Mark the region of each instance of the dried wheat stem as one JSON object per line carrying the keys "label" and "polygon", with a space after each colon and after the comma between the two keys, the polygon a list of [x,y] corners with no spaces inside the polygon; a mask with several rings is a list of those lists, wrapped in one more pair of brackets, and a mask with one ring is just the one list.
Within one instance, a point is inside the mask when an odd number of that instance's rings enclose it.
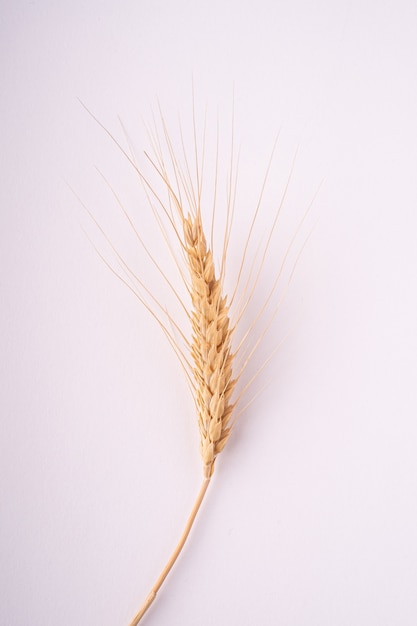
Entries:
{"label": "dried wheat stem", "polygon": [[159,590],[182,550],[183,547],[187,539],[210,482],[210,478],[204,478],[200,491],[198,495],[179,542],[169,560],[165,566],[158,579],[146,599],[141,608],[131,622],[129,626],[136,626],[145,614],[155,599]]}
{"label": "dried wheat stem", "polygon": [[212,254],[208,246],[204,235],[200,211],[186,217],[182,214],[185,256],[188,266],[191,284],[190,289],[192,301],[191,321],[192,325],[192,339],[191,352],[194,363],[193,372],[195,383],[195,402],[197,410],[201,452],[204,468],[204,481],[180,541],[151,591],[130,626],[136,626],[155,599],[157,593],[182,550],[205,494],[214,470],[215,457],[222,451],[229,436],[231,428],[229,423],[234,407],[231,398],[236,382],[232,376],[233,355],[231,351],[231,336],[234,328],[230,328],[229,311],[226,298],[223,296],[222,279],[216,278]]}

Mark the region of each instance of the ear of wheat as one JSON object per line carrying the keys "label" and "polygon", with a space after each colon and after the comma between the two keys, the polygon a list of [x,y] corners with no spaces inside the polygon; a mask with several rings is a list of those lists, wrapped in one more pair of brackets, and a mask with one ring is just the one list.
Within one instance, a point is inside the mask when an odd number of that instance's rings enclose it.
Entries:
{"label": "ear of wheat", "polygon": [[233,330],[230,326],[229,312],[226,298],[223,294],[221,279],[216,278],[212,254],[207,247],[201,220],[201,215],[197,214],[194,220],[189,216],[184,222],[184,237],[192,288],[192,323],[193,339],[191,352],[193,357],[197,412],[201,441],[201,453],[204,465],[204,474],[207,479],[212,476],[216,456],[222,451],[230,434],[230,419],[233,409],[231,398],[236,383],[232,374],[233,355],[231,351],[231,337]]}
{"label": "ear of wheat", "polygon": [[[195,403],[200,437],[200,448],[203,465],[203,482],[179,542],[130,626],[136,626],[148,610],[184,546],[213,475],[216,459],[227,443],[236,417],[235,409],[242,396],[269,359],[258,369],[235,399],[234,394],[238,381],[263,339],[284,297],[297,262],[297,257],[282,297],[264,324],[263,330],[251,344],[242,364],[236,367],[236,358],[259,320],[265,313],[280,278],[289,252],[311,205],[307,209],[291,241],[272,286],[257,316],[241,334],[240,342],[233,349],[232,344],[236,329],[240,326],[243,315],[253,296],[280,213],[291,176],[291,172],[270,228],[270,232],[259,261],[252,260],[246,285],[242,291],[237,313],[232,320],[230,312],[247,258],[248,246],[256,222],[269,169],[269,163],[258,203],[248,232],[241,265],[233,292],[229,298],[225,295],[224,283],[226,254],[230,236],[233,209],[231,199],[234,194],[232,178],[230,174],[221,267],[217,272],[213,258],[213,233],[209,245],[203,227],[201,199],[201,173],[197,163],[194,183],[187,160],[182,168],[177,159],[162,116],[161,120],[171,171],[170,178],[158,135],[152,137],[155,156],[147,158],[165,188],[168,200],[162,201],[155,188],[143,174],[132,156],[126,152],[107,129],[88,111],[116,144],[135,169],[143,185],[152,209],[166,241],[170,247],[169,236],[161,218],[161,214],[177,242],[180,255],[185,263],[185,271],[178,265],[181,277],[185,283],[191,301],[188,305],[182,300],[134,228],[132,220],[118,200],[121,209],[135,231],[138,240],[181,304],[191,327],[191,341],[187,339],[171,315],[163,309],[144,284],[127,266],[93,216],[94,221],[115,252],[127,278],[118,273],[103,259],[110,268],[135,294],[151,313],[163,330],[187,374]],[[185,344],[181,347],[162,319],[163,314],[179,332]],[[132,277],[137,284],[134,288],[131,284]],[[152,304],[161,309],[158,314]],[[153,206],[155,200],[160,212]],[[213,232],[214,212],[213,207],[212,226]],[[145,295],[152,299],[151,305]],[[194,139],[196,134],[194,120]]]}
{"label": "ear of wheat", "polygon": [[200,435],[200,447],[203,464],[204,480],[181,539],[141,608],[129,625],[136,626],[149,608],[168,574],[182,550],[213,474],[216,457],[223,449],[229,437],[231,430],[230,420],[234,406],[231,399],[236,383],[232,373],[233,359],[231,340],[233,332],[230,322],[227,300],[223,293],[222,280],[216,277],[212,253],[208,248],[199,210],[194,216],[185,217],[180,210],[183,221],[183,242],[190,278],[190,290],[192,305],[190,317],[192,328],[192,338],[191,351],[194,382],[193,389]]}

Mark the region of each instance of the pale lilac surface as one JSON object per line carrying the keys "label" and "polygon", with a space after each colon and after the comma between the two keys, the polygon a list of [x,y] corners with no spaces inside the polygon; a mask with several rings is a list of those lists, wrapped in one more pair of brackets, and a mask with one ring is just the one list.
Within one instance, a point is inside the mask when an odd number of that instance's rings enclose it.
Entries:
{"label": "pale lilac surface", "polygon": [[[193,79],[197,106],[228,116],[234,89],[237,141],[242,149],[242,189],[255,199],[276,133],[282,128],[276,162],[286,173],[299,146],[287,219],[289,233],[324,178],[309,221],[313,229],[270,343],[290,334],[269,368],[265,382],[273,382],[241,419],[218,465],[216,475],[186,549],[145,623],[151,625],[414,626],[417,622],[417,244],[417,11],[415,2],[204,1],[4,2],[0,6],[1,150],[0,219],[0,619],[1,626],[127,626],[176,543],[201,481],[198,435],[186,381],[162,333],[126,287],[104,265],[89,242],[97,232],[70,187],[109,228],[116,242],[123,245],[126,227],[94,165],[99,167],[134,214],[141,190],[114,145],[79,104],[78,97],[120,138],[119,115],[140,153],[146,146],[142,120],[149,121],[158,98],[170,117],[189,109]],[[151,218],[148,212],[141,222],[145,235]],[[132,239],[125,253],[135,262]],[[268,265],[265,280],[275,273]]]}

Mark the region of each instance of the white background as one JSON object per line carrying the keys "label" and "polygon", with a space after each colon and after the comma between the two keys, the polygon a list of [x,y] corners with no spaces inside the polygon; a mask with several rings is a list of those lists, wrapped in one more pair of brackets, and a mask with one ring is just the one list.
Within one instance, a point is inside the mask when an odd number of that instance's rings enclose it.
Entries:
{"label": "white background", "polygon": [[[276,133],[282,129],[270,182],[280,190],[298,150],[285,217],[287,240],[323,179],[306,228],[294,246],[299,250],[312,227],[285,304],[277,317],[264,352],[287,336],[260,383],[272,383],[241,417],[223,454],[187,547],[146,618],[146,625],[194,625],[376,626],[417,624],[417,334],[416,330],[417,210],[417,4],[413,1],[176,1],[30,2],[3,0],[0,4],[1,131],[0,240],[0,508],[0,621],[3,626],[126,626],[142,602],[179,537],[201,481],[197,426],[184,376],[159,328],[129,290],[112,274],[89,243],[94,239],[107,260],[113,259],[71,188],[107,228],[123,254],[134,257],[131,235],[95,165],[101,169],[146,233],[152,216],[124,157],[78,102],[78,97],[123,142],[119,115],[139,154],[147,147],[142,121],[149,122],[158,99],[171,121],[180,113],[185,127],[189,124],[192,80],[198,111],[219,111],[220,120],[229,118],[234,91],[236,142],[242,148],[242,185],[245,210],[252,212]],[[274,274],[272,254],[264,278]],[[274,248],[278,259],[284,254],[286,245]],[[145,280],[149,263],[139,265]]]}

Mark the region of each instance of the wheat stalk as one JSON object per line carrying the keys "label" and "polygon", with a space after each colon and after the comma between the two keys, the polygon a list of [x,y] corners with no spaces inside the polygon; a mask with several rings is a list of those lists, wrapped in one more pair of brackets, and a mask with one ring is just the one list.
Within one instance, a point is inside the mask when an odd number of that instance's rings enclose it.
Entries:
{"label": "wheat stalk", "polygon": [[[158,322],[167,337],[187,375],[195,404],[200,437],[200,448],[203,465],[203,482],[179,542],[130,626],[137,626],[151,605],[184,546],[213,475],[216,457],[224,449],[236,418],[235,409],[242,396],[270,359],[274,351],[249,380],[237,398],[233,397],[236,385],[262,341],[286,294],[286,290],[259,334],[252,341],[241,365],[236,368],[236,358],[266,311],[281,275],[290,250],[311,205],[307,209],[292,239],[270,290],[256,317],[243,332],[243,337],[233,351],[232,342],[236,329],[241,326],[243,315],[253,297],[286,194],[292,173],[292,169],[274,217],[260,260],[252,259],[248,279],[241,291],[236,315],[233,322],[229,308],[235,299],[247,259],[249,244],[257,218],[271,161],[269,162],[258,203],[248,233],[236,282],[230,298],[226,297],[224,285],[226,258],[233,218],[233,206],[236,184],[233,180],[233,149],[228,188],[227,214],[225,222],[222,259],[220,271],[216,272],[213,256],[213,235],[217,177],[217,156],[210,246],[204,232],[201,207],[202,183],[201,168],[198,163],[195,121],[194,130],[196,169],[194,179],[186,158],[183,167],[179,164],[161,114],[161,121],[170,164],[165,163],[159,135],[151,136],[155,157],[148,159],[164,186],[169,200],[164,202],[137,165],[133,157],[126,152],[107,129],[88,111],[101,127],[106,131],[135,169],[143,185],[154,215],[178,268],[190,298],[191,307],[185,303],[145,245],[113,189],[112,191],[140,244],[183,308],[191,328],[192,337],[190,342],[173,317],[163,308],[143,282],[132,272],[95,219],[93,219],[115,253],[125,276],[117,272],[103,259],[113,272],[130,288]],[[185,269],[178,262],[164,220],[179,245]],[[180,346],[176,338],[163,322],[163,315],[180,335],[184,345]],[[288,287],[297,262],[298,256],[291,271]]]}
{"label": "wheat stalk", "polygon": [[231,431],[230,420],[234,406],[231,399],[236,382],[232,374],[233,355],[231,349],[231,339],[233,331],[230,324],[229,312],[226,298],[223,294],[222,280],[216,277],[212,254],[208,248],[203,229],[200,210],[193,218],[190,214],[185,218],[181,210],[183,222],[183,243],[190,276],[192,308],[190,317],[192,326],[192,338],[191,353],[194,365],[193,370],[195,384],[193,388],[200,436],[200,449],[203,462],[204,480],[183,534],[176,548],[138,613],[131,622],[130,626],[136,626],[151,605],[164,581],[182,550],[213,474],[216,456],[223,450]]}
{"label": "wheat stalk", "polygon": [[231,431],[230,420],[234,406],[231,399],[236,383],[232,374],[233,355],[231,349],[231,338],[233,331],[231,327],[226,297],[223,295],[222,280],[216,278],[212,254],[208,248],[203,229],[200,210],[193,218],[190,214],[185,218],[180,208],[183,224],[183,243],[190,276],[192,308],[190,317],[192,325],[192,338],[191,353],[194,365],[193,372],[195,382],[194,393],[200,436],[200,445],[204,471],[204,480],[183,534],[176,548],[138,613],[131,622],[130,626],[136,626],[149,608],[168,574],[182,550],[205,494],[214,470],[216,456],[223,450]]}

